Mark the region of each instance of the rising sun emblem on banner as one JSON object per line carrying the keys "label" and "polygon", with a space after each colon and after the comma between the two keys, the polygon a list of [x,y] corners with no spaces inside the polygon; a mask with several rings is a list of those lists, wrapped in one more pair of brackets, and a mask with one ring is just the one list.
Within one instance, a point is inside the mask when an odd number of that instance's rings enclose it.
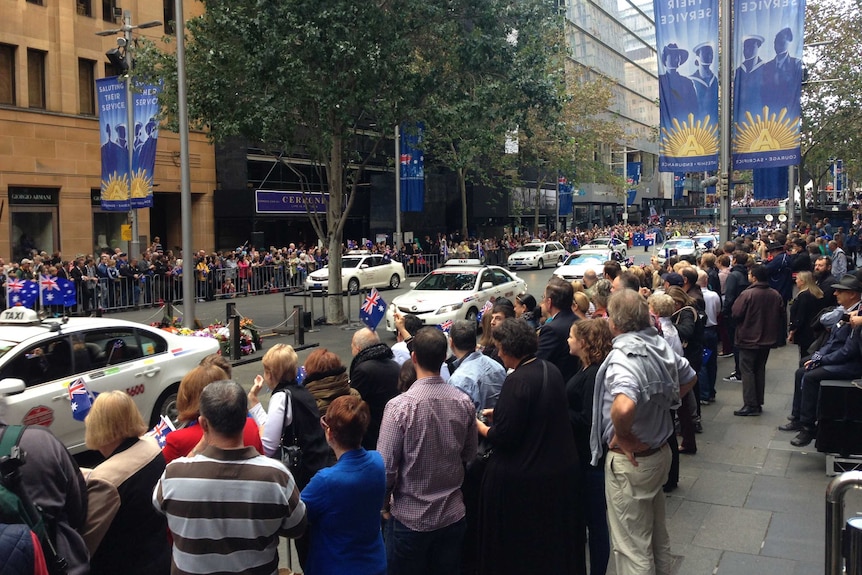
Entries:
{"label": "rising sun emblem on banner", "polygon": [[102,180],[102,198],[106,200],[115,200],[117,201],[128,200],[128,189],[126,179],[123,177],[118,176],[117,172],[112,172],[107,181]]}
{"label": "rising sun emblem on banner", "polygon": [[707,115],[703,120],[694,121],[694,114],[688,114],[688,120],[681,123],[674,118],[670,129],[662,128],[661,154],[676,157],[697,157],[717,154],[719,145],[718,132],[718,126],[710,121],[711,117]]}
{"label": "rising sun emblem on banner", "polygon": [[746,112],[744,121],[737,126],[733,142],[733,147],[743,153],[751,153],[791,149],[800,146],[799,119],[786,117],[786,108],[781,109],[780,113],[770,113],[768,106],[763,106],[762,113],[753,117],[750,112]]}

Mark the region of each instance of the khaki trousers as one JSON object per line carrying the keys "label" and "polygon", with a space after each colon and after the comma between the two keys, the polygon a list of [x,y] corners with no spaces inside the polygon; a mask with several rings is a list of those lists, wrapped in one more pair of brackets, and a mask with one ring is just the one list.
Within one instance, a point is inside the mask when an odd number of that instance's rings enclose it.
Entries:
{"label": "khaki trousers", "polygon": [[670,575],[672,562],[669,537],[666,526],[665,497],[662,487],[667,478],[671,462],[671,453],[669,445],[664,445],[657,453],[645,457],[637,458],[638,466],[633,466],[625,455],[608,451],[605,464],[605,484],[608,518],[613,554],[617,575]]}

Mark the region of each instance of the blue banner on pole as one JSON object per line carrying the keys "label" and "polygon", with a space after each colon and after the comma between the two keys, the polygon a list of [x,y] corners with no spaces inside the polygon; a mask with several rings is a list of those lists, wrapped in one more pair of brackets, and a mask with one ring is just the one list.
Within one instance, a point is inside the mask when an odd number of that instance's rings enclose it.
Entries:
{"label": "blue banner on pole", "polygon": [[718,36],[718,13],[717,0],[699,0],[696,10],[689,2],[670,2],[655,0],[654,5],[659,74],[660,138],[659,171],[684,172],[717,170],[719,149],[717,56]]}
{"label": "blue banner on pole", "polygon": [[128,145],[126,97],[126,84],[116,77],[96,79],[96,85],[101,139],[101,206],[104,211],[128,211],[130,207]]}
{"label": "blue banner on pole", "polygon": [[778,168],[765,168],[753,170],[753,177],[754,197],[756,200],[767,199],[779,199],[788,197],[788,190],[789,182],[788,170],[785,166]]}
{"label": "blue banner on pole", "polygon": [[733,53],[735,58],[732,143],[733,169],[772,168],[799,164],[800,159],[800,101],[802,77],[802,61],[805,0],[778,3],[735,0],[734,5]]}
{"label": "blue banner on pole", "polygon": [[401,129],[401,142],[399,151],[401,208],[402,212],[421,212],[424,208],[424,194],[425,190],[424,171],[424,153],[422,149],[422,142],[424,130],[424,125],[421,121],[414,124],[402,124]]}
{"label": "blue banner on pole", "polygon": [[560,177],[558,181],[559,211],[559,216],[567,216],[573,213],[573,184],[569,183],[565,177]]}
{"label": "blue banner on pole", "polygon": [[153,183],[155,159],[159,125],[158,119],[160,86],[139,84],[133,96],[134,124],[134,132],[132,170],[132,189],[131,200],[133,208],[149,208],[153,206]]}

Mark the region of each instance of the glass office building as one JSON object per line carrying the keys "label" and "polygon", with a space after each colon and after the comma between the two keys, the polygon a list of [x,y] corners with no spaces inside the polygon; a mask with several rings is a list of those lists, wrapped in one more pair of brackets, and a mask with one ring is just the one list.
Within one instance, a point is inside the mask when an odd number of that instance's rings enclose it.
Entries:
{"label": "glass office building", "polygon": [[584,72],[587,80],[602,76],[614,82],[613,90],[615,97],[610,109],[619,119],[624,130],[624,139],[608,150],[603,151],[604,160],[619,174],[626,174],[627,163],[641,162],[641,180],[635,204],[646,208],[649,198],[659,198],[661,189],[657,167],[658,143],[657,133],[659,122],[657,64],[655,41],[655,28],[652,0],[568,0],[566,4],[566,37],[574,64]]}

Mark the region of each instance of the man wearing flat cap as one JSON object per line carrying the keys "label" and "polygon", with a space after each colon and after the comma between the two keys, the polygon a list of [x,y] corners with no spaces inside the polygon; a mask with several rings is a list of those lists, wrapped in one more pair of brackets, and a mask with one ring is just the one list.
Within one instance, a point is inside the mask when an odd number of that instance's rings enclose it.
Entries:
{"label": "man wearing flat cap", "polygon": [[659,97],[668,102],[667,110],[672,110],[676,116],[686,120],[689,113],[697,113],[697,98],[692,80],[680,74],[678,70],[687,60],[689,55],[687,50],[678,47],[677,43],[669,43],[662,51],[662,63],[666,71],[659,76]]}
{"label": "man wearing flat cap", "polygon": [[790,443],[800,448],[807,445],[816,437],[816,420],[820,385],[823,380],[832,379],[852,379],[858,377],[862,370],[862,356],[859,345],[859,328],[854,328],[851,323],[851,316],[857,316],[862,298],[862,282],[852,274],[847,274],[837,283],[833,285],[839,305],[843,310],[840,320],[833,327],[825,344],[808,358],[804,360],[803,366],[796,371],[792,411],[789,422],[778,428],[783,431],[798,431],[798,435]]}
{"label": "man wearing flat cap", "polygon": [[769,107],[770,113],[779,114],[782,109],[786,109],[786,118],[798,118],[800,114],[799,92],[803,77],[801,60],[790,56],[789,48],[794,39],[792,30],[786,26],[775,35],[774,43],[775,57],[763,65],[763,80],[761,94],[763,104]]}
{"label": "man wearing flat cap", "polygon": [[695,90],[698,106],[698,113],[701,118],[711,114],[713,121],[717,122],[718,98],[718,80],[711,68],[714,61],[714,45],[708,41],[696,46],[692,51],[696,55],[695,64],[697,70],[690,76]]}
{"label": "man wearing flat cap", "polygon": [[734,83],[735,101],[740,110],[757,112],[760,103],[762,80],[762,67],[764,62],[757,53],[764,42],[764,37],[757,35],[748,35],[743,38],[743,61],[735,72]]}

